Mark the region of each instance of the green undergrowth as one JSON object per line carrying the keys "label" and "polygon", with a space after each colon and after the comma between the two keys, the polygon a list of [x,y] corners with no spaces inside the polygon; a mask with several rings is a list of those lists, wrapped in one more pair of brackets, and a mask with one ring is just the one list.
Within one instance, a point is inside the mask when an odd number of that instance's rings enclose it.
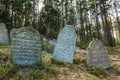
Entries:
{"label": "green undergrowth", "polygon": [[[45,72],[38,69],[34,70],[29,71],[25,77],[27,76],[27,78],[25,79],[32,80],[39,80],[37,79],[45,80],[46,79],[46,75]],[[23,78],[24,78],[24,77],[23,76]]]}
{"label": "green undergrowth", "polygon": [[10,57],[10,53],[11,49],[10,51],[10,45],[6,45],[0,44],[0,80],[8,74],[14,67],[9,61]]}
{"label": "green undergrowth", "polygon": [[7,75],[8,75],[8,74],[12,69],[13,71],[14,66],[9,62],[7,62],[3,64],[0,64],[0,80]]}
{"label": "green undergrowth", "polygon": [[[41,65],[38,66],[34,68],[22,67],[16,66],[12,64],[9,62],[10,56],[10,47],[8,44],[7,46],[5,45],[1,46],[0,44],[1,49],[0,47],[0,56],[5,56],[3,57],[5,58],[1,57],[0,60],[0,80],[2,79],[3,80],[72,80],[70,79],[75,80],[109,80],[107,79],[108,75],[108,72],[105,72],[107,71],[99,68],[92,67],[88,67],[86,64],[86,62],[85,58],[84,58],[80,56],[75,56],[74,59],[73,64],[65,63],[64,63],[60,61],[55,60],[52,58],[52,54],[46,52],[42,52],[42,61]],[[114,67],[111,69],[119,73],[120,70],[119,70],[118,66],[114,65],[115,66],[117,67]]]}
{"label": "green undergrowth", "polygon": [[87,67],[87,71],[91,74],[95,75],[99,77],[107,77],[107,71],[101,68],[94,67],[90,66],[91,67]]}
{"label": "green undergrowth", "polygon": [[76,46],[81,48],[82,49],[86,49],[88,46],[90,42],[91,41],[84,41],[82,42],[81,40],[80,42],[76,42]]}
{"label": "green undergrowth", "polygon": [[116,46],[118,47],[107,47],[108,53],[112,55],[116,55],[120,54],[120,46]]}
{"label": "green undergrowth", "polygon": [[0,44],[0,56],[9,57],[11,52],[10,47],[10,45],[6,45]]}

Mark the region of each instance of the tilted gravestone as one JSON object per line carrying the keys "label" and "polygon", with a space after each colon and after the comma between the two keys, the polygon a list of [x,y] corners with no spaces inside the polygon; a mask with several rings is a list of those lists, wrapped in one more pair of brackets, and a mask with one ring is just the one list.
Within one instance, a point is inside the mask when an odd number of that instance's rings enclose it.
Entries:
{"label": "tilted gravestone", "polygon": [[21,28],[19,29],[15,29],[11,30],[11,35],[10,33],[11,39],[11,43],[12,53],[11,58],[13,63],[21,66],[29,66],[36,65],[40,64],[41,60],[41,54],[42,46],[40,38],[40,36],[39,32],[31,28]]}
{"label": "tilted gravestone", "polygon": [[93,40],[92,43],[91,41],[87,49],[86,56],[87,60],[86,58],[87,62],[87,65],[92,66],[99,67],[105,69],[111,67],[111,65],[109,57],[108,52],[106,48],[102,42],[100,40],[96,39],[97,40]]}
{"label": "tilted gravestone", "polygon": [[9,44],[8,33],[7,28],[6,28],[4,23],[0,23],[0,44]]}
{"label": "tilted gravestone", "polygon": [[53,59],[61,61],[67,63],[73,63],[74,53],[76,42],[76,33],[74,27],[73,27],[70,25],[66,25],[60,32],[57,39],[57,44],[56,42],[55,48],[53,54]]}

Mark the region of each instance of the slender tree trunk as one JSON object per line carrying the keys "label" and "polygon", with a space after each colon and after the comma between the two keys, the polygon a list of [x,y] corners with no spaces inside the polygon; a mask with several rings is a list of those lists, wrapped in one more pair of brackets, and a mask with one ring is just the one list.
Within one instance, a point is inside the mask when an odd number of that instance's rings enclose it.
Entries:
{"label": "slender tree trunk", "polygon": [[114,46],[112,38],[110,26],[108,24],[107,18],[107,14],[104,14],[106,26],[105,29],[106,29],[107,37],[106,35],[108,43],[107,46]]}
{"label": "slender tree trunk", "polygon": [[116,19],[118,24],[119,36],[119,40],[120,38],[120,22],[119,18],[118,13],[116,2],[116,0],[114,2],[114,6],[116,15]]}
{"label": "slender tree trunk", "polygon": [[96,0],[94,0],[95,10],[95,12],[96,24],[98,36],[96,37],[100,40],[102,40],[102,36],[100,32],[100,23],[99,22],[97,9]]}
{"label": "slender tree trunk", "polygon": [[80,34],[81,38],[80,40],[84,41],[85,37],[85,33],[84,24],[83,14],[83,10],[82,6],[83,6],[82,2],[80,2],[80,11],[79,9],[80,15],[80,26],[81,26],[80,30],[81,36]]}

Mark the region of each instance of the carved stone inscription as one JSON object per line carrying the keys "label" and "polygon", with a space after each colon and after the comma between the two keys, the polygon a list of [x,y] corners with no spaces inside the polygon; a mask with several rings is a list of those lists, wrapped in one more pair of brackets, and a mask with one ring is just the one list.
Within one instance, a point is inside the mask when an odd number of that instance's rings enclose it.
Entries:
{"label": "carved stone inscription", "polygon": [[20,30],[19,28],[16,32],[15,29],[11,31],[11,37],[12,53],[12,59],[13,63],[18,65],[25,66],[30,66],[34,64],[40,64],[41,56],[41,50],[42,48],[40,38],[40,34],[35,30],[31,28],[20,28]]}
{"label": "carved stone inscription", "polygon": [[9,43],[8,34],[7,27],[6,29],[5,24],[1,23],[0,24],[0,44],[8,44]]}
{"label": "carved stone inscription", "polygon": [[87,49],[87,55],[86,53],[87,63],[88,65],[102,68],[107,68],[111,67],[110,58],[109,60],[108,52],[106,48],[102,42],[100,40],[96,39],[97,40],[93,40],[89,45]]}
{"label": "carved stone inscription", "polygon": [[58,37],[56,45],[54,50],[53,57],[54,59],[68,63],[73,63],[74,52],[76,43],[76,35],[74,27],[70,26],[71,25],[66,25],[60,32]]}

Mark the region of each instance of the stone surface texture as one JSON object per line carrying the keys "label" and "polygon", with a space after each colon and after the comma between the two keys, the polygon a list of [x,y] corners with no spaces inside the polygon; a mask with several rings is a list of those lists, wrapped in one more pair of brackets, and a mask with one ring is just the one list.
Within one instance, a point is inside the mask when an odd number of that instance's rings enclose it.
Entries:
{"label": "stone surface texture", "polygon": [[0,23],[0,44],[9,44],[8,33],[7,29],[4,23]]}
{"label": "stone surface texture", "polygon": [[74,27],[70,25],[66,25],[60,32],[58,36],[57,40],[53,54],[53,59],[54,59],[67,63],[73,63],[74,54],[76,42],[76,33]]}
{"label": "stone surface texture", "polygon": [[111,67],[111,65],[108,53],[107,49],[101,41],[97,39],[96,39],[92,41],[91,41],[86,51],[88,51],[86,53],[86,57],[87,65],[92,66],[103,68],[105,68],[103,69]]}
{"label": "stone surface texture", "polygon": [[40,64],[41,60],[41,54],[42,46],[39,32],[32,28],[27,28],[23,27],[19,29],[15,29],[11,30],[11,35],[10,33],[11,41],[11,48],[12,52],[11,50],[12,53],[11,58],[13,63],[21,66],[29,66],[36,65]]}

